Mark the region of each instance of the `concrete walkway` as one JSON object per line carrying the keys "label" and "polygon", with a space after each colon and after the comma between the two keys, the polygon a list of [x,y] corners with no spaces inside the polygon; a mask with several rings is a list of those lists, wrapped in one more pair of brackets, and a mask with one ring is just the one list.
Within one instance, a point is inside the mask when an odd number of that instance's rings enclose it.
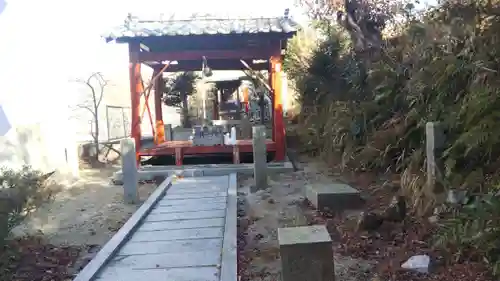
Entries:
{"label": "concrete walkway", "polygon": [[236,174],[219,176],[205,177],[193,177],[178,179],[172,177],[165,180],[143,205],[75,279],[79,281],[97,280],[102,281],[129,281],[136,280],[159,281],[237,281],[236,242]]}

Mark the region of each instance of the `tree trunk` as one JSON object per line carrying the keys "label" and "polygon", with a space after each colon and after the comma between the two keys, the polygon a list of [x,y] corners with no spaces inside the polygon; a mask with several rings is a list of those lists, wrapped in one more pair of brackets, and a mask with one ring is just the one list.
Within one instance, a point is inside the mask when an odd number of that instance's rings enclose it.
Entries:
{"label": "tree trunk", "polygon": [[265,123],[265,95],[262,91],[259,96],[259,100],[260,116],[261,122],[260,122],[263,126]]}
{"label": "tree trunk", "polygon": [[184,128],[188,128],[190,127],[188,107],[187,94],[185,93],[181,93],[182,103],[181,117],[182,127]]}
{"label": "tree trunk", "polygon": [[96,162],[99,162],[99,156],[100,152],[99,143],[99,122],[96,118],[95,123],[95,133],[94,137],[95,153],[95,158]]}

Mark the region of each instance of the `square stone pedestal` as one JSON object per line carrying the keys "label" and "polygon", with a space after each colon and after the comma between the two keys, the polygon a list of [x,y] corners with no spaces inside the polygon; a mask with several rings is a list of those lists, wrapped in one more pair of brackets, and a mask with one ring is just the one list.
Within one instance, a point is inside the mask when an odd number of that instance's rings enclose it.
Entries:
{"label": "square stone pedestal", "polygon": [[334,281],[335,277],[332,244],[331,238],[325,226],[321,225],[312,226],[285,228],[278,228],[278,238],[280,249],[280,253],[282,265],[282,281]]}
{"label": "square stone pedestal", "polygon": [[306,197],[317,210],[324,211],[341,212],[345,210],[352,210],[361,208],[363,206],[364,202],[358,190],[346,184],[340,183],[335,183],[331,184],[321,184],[307,185],[305,188]]}

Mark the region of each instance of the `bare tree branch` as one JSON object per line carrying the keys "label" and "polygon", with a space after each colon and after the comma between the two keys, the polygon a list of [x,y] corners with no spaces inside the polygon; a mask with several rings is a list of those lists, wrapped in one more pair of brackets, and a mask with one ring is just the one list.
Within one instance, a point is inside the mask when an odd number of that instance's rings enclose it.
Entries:
{"label": "bare tree branch", "polygon": [[104,90],[107,85],[108,85],[108,81],[104,79],[103,75],[101,73],[97,73],[96,72],[95,77],[98,81],[100,89],[100,94],[98,100],[96,104],[97,107],[99,107],[103,99],[104,95]]}
{"label": "bare tree branch", "polygon": [[[95,107],[99,107],[103,99],[104,95],[105,88],[108,86],[109,82],[105,80],[103,76],[100,72],[96,72],[89,76],[86,80],[82,79],[76,79],[75,82],[83,84],[90,89],[90,100],[87,102],[92,102]],[[97,81],[97,85],[93,85],[92,81],[94,80]]]}
{"label": "bare tree branch", "polygon": [[306,0],[300,0],[300,5],[307,9],[307,14],[314,20],[324,21],[328,23],[335,22],[347,30],[354,44],[355,49],[360,53],[372,50],[380,51],[383,44],[382,35],[382,31],[388,23],[393,23],[399,12],[407,0]]}
{"label": "bare tree branch", "polygon": [[76,82],[84,84],[84,85],[90,89],[91,93],[92,100],[94,100],[96,95],[94,87],[91,83],[91,75],[87,80],[77,79]]}
{"label": "bare tree branch", "polygon": [[75,106],[78,107],[76,108],[88,110],[92,115],[94,118],[95,116],[94,110],[90,108],[91,107],[84,105],[80,104]]}
{"label": "bare tree branch", "polygon": [[98,161],[99,153],[99,133],[100,129],[99,114],[99,108],[103,100],[105,88],[108,86],[108,81],[104,79],[103,75],[99,72],[95,72],[86,79],[76,79],[75,82],[84,85],[89,90],[87,94],[87,98],[84,98],[83,102],[76,105],[75,107],[78,109],[83,109],[88,111],[92,114],[92,118],[93,130],[91,130],[90,134],[94,141],[95,146],[97,151],[95,160]]}

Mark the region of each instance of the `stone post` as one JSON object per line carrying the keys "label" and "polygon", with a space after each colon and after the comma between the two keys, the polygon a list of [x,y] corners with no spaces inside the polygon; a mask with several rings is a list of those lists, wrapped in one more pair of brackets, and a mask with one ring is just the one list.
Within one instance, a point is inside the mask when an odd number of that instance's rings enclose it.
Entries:
{"label": "stone post", "polygon": [[133,138],[127,138],[122,140],[121,141],[122,163],[122,168],[124,195],[125,202],[128,203],[133,204],[138,202],[138,192],[137,188],[138,184],[138,176],[136,154],[135,146],[135,142]]}
{"label": "stone post", "polygon": [[333,256],[332,241],[325,225],[315,225],[311,226],[284,228],[278,228],[278,238],[282,267],[282,281],[334,281],[335,277]]}
{"label": "stone post", "polygon": [[443,128],[441,124],[437,122],[427,122],[426,125],[426,151],[427,173],[427,187],[435,193],[443,192],[440,182],[442,180],[443,166],[444,166],[440,158],[441,157],[445,142],[445,137]]}
{"label": "stone post", "polygon": [[254,170],[255,188],[258,190],[262,190],[267,188],[267,160],[266,137],[266,130],[265,126],[253,126],[252,131],[253,137],[252,141],[253,145],[253,152]]}
{"label": "stone post", "polygon": [[249,139],[251,138],[252,130],[252,125],[248,118],[249,117],[244,117],[243,119],[242,117],[241,128],[241,138],[244,139]]}
{"label": "stone post", "polygon": [[170,124],[165,124],[165,140],[168,141],[172,141],[173,139],[172,129],[172,125]]}

